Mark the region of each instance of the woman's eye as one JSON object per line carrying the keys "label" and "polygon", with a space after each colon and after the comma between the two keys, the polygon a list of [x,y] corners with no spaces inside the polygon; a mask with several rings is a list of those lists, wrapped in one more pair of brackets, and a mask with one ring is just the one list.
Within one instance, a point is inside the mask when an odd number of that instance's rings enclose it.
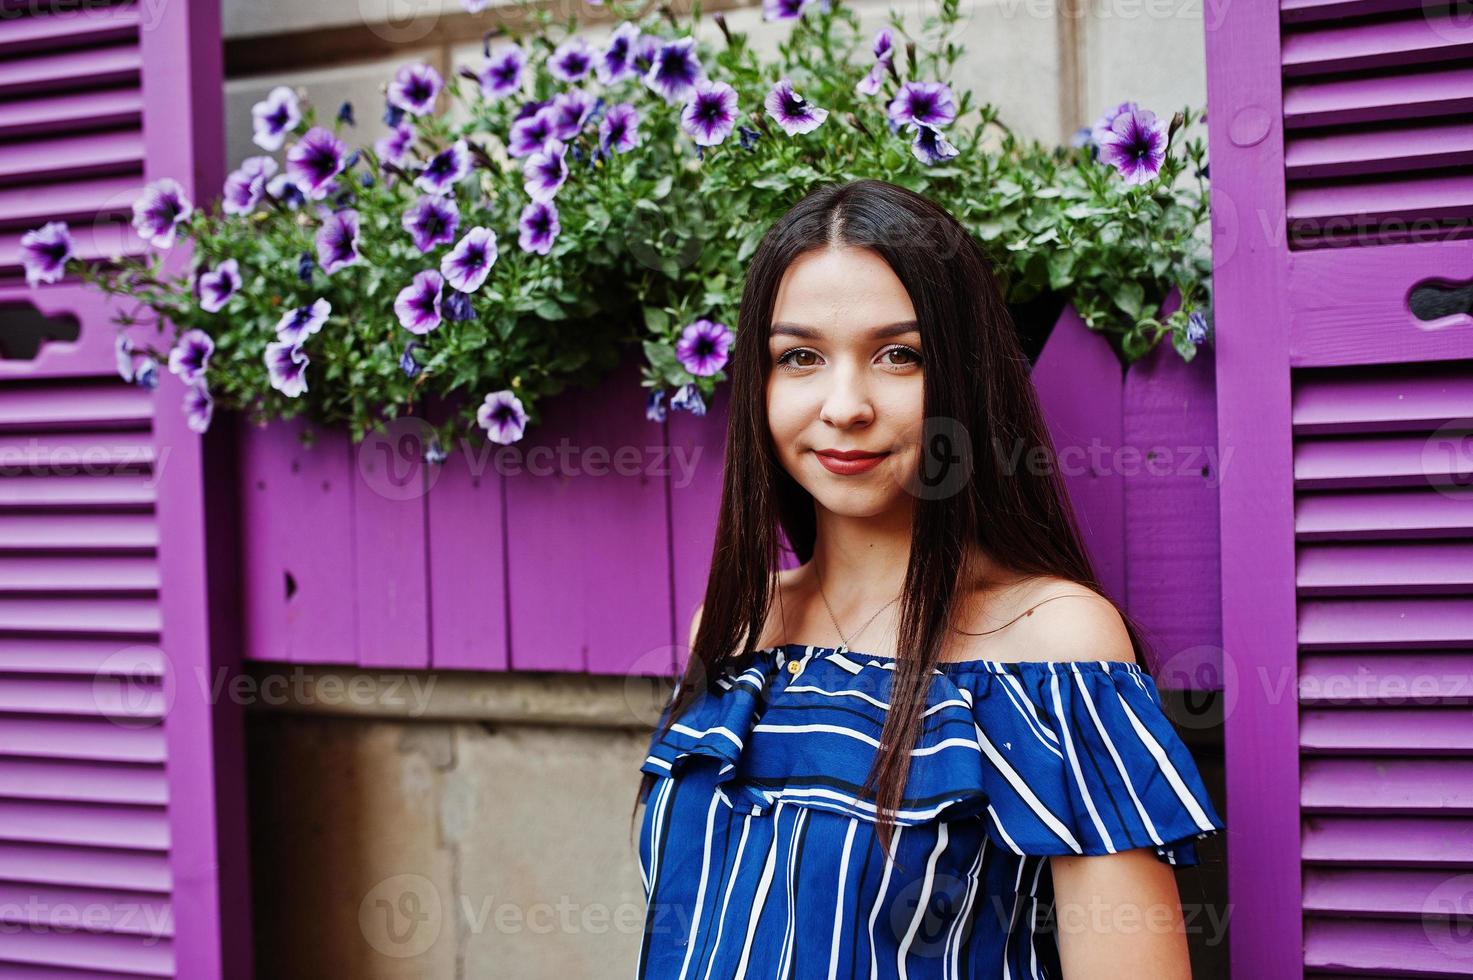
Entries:
{"label": "woman's eye", "polygon": [[923,361],[919,352],[907,347],[899,346],[886,350],[881,356],[887,359],[893,355],[901,355],[903,359],[899,362],[893,361],[887,362],[892,366],[905,366],[909,364],[919,364]]}
{"label": "woman's eye", "polygon": [[779,366],[789,369],[811,366],[811,362],[798,363],[796,359],[803,356],[816,356],[813,351],[802,348],[794,348],[781,355],[776,361]]}

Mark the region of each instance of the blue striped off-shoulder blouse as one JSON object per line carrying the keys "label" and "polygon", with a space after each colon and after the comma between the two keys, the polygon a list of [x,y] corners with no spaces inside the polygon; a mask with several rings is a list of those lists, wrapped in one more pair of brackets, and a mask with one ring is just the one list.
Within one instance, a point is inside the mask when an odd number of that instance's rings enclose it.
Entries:
{"label": "blue striped off-shoulder blouse", "polygon": [[1060,974],[1048,856],[1105,854],[1144,846],[1168,864],[1196,865],[1196,841],[1223,829],[1189,751],[1162,710],[1154,680],[1136,664],[1119,661],[1039,662],[963,661],[936,667],[890,851],[881,853],[873,803],[858,795],[877,753],[896,660],[827,647],[786,644],[757,651],[740,673],[729,667],[662,737],[657,730],[641,770],[657,776],[646,799],[638,847],[647,907],[637,975],[641,980],[732,980],[758,977],[803,980],[1058,978]]}

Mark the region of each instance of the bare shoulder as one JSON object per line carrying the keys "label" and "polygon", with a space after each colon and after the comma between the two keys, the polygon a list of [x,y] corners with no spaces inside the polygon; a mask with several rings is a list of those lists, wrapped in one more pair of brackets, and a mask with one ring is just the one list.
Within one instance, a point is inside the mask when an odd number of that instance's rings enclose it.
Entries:
{"label": "bare shoulder", "polygon": [[1136,657],[1125,622],[1112,602],[1088,586],[1062,578],[1046,577],[1024,583],[1012,591],[1005,602],[997,603],[987,617],[987,627],[967,626],[971,633],[984,629],[997,629],[992,653],[978,653],[974,656],[1014,661],[1048,661],[1059,662],[1105,660],[1134,662]]}
{"label": "bare shoulder", "polygon": [[[779,586],[784,594],[790,595],[796,592],[801,572],[800,568],[778,570]],[[781,632],[781,624],[775,613],[770,619],[767,627],[764,631],[764,639],[758,643],[759,648],[778,642]],[[703,610],[703,603],[699,603],[693,613],[688,634],[689,640],[693,642],[698,632]]]}

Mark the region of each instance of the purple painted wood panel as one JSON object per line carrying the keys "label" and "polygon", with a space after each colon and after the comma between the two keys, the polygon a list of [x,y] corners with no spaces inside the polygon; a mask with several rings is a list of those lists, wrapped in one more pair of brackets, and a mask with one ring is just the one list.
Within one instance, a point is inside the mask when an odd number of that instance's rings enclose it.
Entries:
{"label": "purple painted wood panel", "polygon": [[1294,807],[1267,805],[1269,801],[1298,798],[1297,710],[1282,690],[1256,678],[1292,677],[1296,664],[1293,515],[1287,321],[1282,240],[1263,234],[1284,211],[1278,5],[1235,5],[1207,36],[1208,126],[1212,172],[1215,348],[1219,452],[1233,454],[1220,483],[1223,668],[1227,797],[1233,804],[1227,830],[1228,888],[1235,915],[1229,938],[1231,963],[1237,976],[1298,976],[1302,959],[1300,819]]}
{"label": "purple painted wood panel", "polygon": [[[316,427],[299,419],[254,426],[237,417],[240,486],[238,491],[244,648],[251,659],[266,661],[357,664],[357,570],[353,560],[354,524],[353,494],[354,466],[347,431]],[[304,445],[299,436],[310,429],[314,444]]]}
{"label": "purple painted wood panel", "polygon": [[1118,359],[1103,338],[1089,330],[1072,308],[1065,308],[1031,372],[1082,537],[1108,597],[1123,604],[1126,597],[1124,482],[1118,458],[1124,439],[1122,416],[1123,371]]}
{"label": "purple painted wood panel", "polygon": [[588,397],[549,401],[542,426],[527,433],[505,482],[512,668],[520,670],[566,670],[617,673],[666,657],[673,642],[668,488],[664,473],[654,470],[665,443],[663,427],[645,419],[636,361],[631,356]]}
{"label": "purple painted wood panel", "polygon": [[353,558],[356,585],[358,662],[365,667],[389,666],[426,669],[430,664],[430,638],[429,577],[426,550],[425,466],[420,441],[393,423],[352,448]]}
{"label": "purple painted wood panel", "polygon": [[1222,689],[1222,670],[1218,504],[1217,488],[1225,461],[1218,454],[1214,366],[1211,348],[1202,347],[1193,362],[1184,362],[1168,344],[1162,344],[1126,372],[1123,396],[1123,446],[1129,448],[1121,454],[1126,522],[1127,609],[1143,629],[1154,653],[1151,670],[1159,687],[1205,691]]}
{"label": "purple painted wood panel", "polygon": [[439,669],[505,670],[510,666],[507,605],[505,479],[496,467],[494,448],[466,446],[427,476],[427,510],[426,541],[429,563],[430,614],[433,666]]}
{"label": "purple painted wood panel", "polygon": [[726,431],[729,419],[728,387],[719,385],[708,407],[707,414],[699,417],[683,411],[671,411],[667,418],[667,439],[671,454],[670,485],[675,632],[675,670],[683,670],[690,654],[690,622],[696,608],[704,601],[714,546],[725,468]]}

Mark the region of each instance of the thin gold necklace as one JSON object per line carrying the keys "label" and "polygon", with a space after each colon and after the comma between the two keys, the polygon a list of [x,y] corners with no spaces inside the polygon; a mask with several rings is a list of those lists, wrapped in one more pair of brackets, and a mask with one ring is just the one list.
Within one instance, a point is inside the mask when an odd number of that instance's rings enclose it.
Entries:
{"label": "thin gold necklace", "polygon": [[[836,652],[841,653],[852,650],[849,638],[845,636],[823,589],[822,578],[815,564],[815,573],[818,579],[819,588],[821,597],[833,623],[842,641]],[[901,597],[898,593],[867,620],[860,630],[855,632],[854,637],[857,638],[874,620],[881,613]]]}

